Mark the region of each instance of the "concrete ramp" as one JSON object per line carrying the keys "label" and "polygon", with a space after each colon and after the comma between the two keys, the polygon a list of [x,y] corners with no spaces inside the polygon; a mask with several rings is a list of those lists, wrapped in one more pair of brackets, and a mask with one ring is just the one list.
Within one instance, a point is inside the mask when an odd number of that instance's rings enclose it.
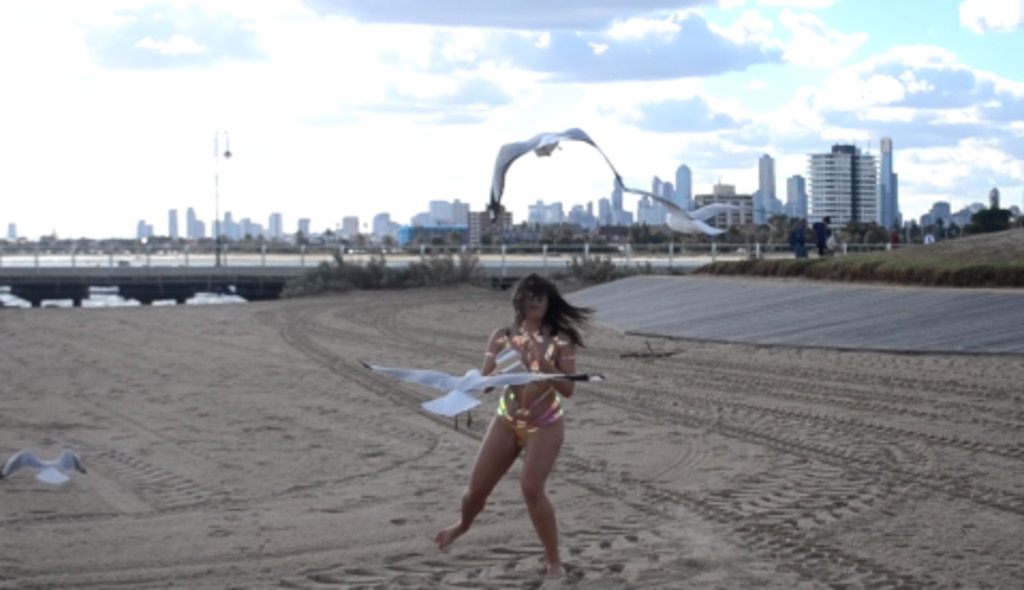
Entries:
{"label": "concrete ramp", "polygon": [[1014,290],[899,287],[753,278],[677,276],[647,276],[624,279],[574,292],[568,298],[575,304],[596,308],[596,320],[631,334],[675,338],[755,344],[921,353],[1024,354],[1024,291]]}

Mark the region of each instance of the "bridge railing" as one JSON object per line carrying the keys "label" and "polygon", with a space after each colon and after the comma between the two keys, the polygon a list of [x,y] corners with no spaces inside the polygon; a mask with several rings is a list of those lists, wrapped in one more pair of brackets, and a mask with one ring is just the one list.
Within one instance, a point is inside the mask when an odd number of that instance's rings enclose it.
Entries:
{"label": "bridge railing", "polygon": [[[341,246],[309,246],[225,245],[221,249],[219,265],[229,267],[304,267],[334,260],[338,254],[346,261],[362,263],[382,254],[390,261],[401,263],[438,255],[472,254],[489,263],[499,260],[545,260],[554,265],[576,258],[602,257],[610,259],[614,264],[652,263],[660,265],[671,264],[675,260],[692,263],[753,258],[792,258],[793,253],[787,244],[733,243],[708,242],[696,244],[514,244],[468,247],[427,245],[386,249],[378,247],[356,248]],[[96,267],[215,267],[219,261],[213,248],[197,248],[187,245],[175,248],[157,248],[145,246],[110,249],[90,248],[86,249],[68,248],[12,247],[0,247],[0,267],[14,268],[37,267],[57,268]],[[889,249],[889,244],[842,244],[840,254]]]}

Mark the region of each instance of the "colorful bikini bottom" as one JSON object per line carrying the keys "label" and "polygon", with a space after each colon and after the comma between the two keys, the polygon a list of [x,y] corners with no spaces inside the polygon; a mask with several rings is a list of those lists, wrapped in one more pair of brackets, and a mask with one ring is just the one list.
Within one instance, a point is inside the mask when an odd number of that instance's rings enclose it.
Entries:
{"label": "colorful bikini bottom", "polygon": [[[498,416],[505,419],[516,434],[518,445],[524,447],[529,436],[539,428],[555,423],[564,416],[563,397],[554,388],[550,388],[531,403],[529,408],[519,407],[518,395],[507,386],[500,397],[497,412]],[[542,404],[548,404],[531,422],[530,417],[531,412]]]}

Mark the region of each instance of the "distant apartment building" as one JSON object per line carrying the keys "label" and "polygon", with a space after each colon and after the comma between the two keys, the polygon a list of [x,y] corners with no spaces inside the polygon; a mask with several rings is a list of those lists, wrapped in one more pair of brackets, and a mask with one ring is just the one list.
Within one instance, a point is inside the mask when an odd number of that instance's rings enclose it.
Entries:
{"label": "distant apartment building", "polygon": [[879,179],[878,193],[879,205],[879,223],[884,227],[891,228],[900,226],[902,219],[899,205],[898,192],[898,175],[893,172],[893,144],[891,138],[885,137],[881,139],[881,173]]}
{"label": "distant apartment building", "polygon": [[392,227],[393,225],[390,218],[390,214],[386,212],[374,215],[372,223],[372,234],[376,237],[380,238],[389,235],[393,234],[394,231]]}
{"label": "distant apartment building", "polygon": [[10,240],[17,240],[17,229],[15,223],[9,223],[7,229],[7,238]]}
{"label": "distant apartment building", "polygon": [[877,159],[872,155],[863,153],[860,149],[852,145],[835,144],[829,153],[813,154],[809,156],[809,180],[810,216],[816,221],[828,216],[834,228],[842,228],[850,222],[866,223],[879,221],[878,176]]}
{"label": "distant apartment building", "polygon": [[561,223],[565,220],[565,216],[562,202],[557,202],[550,204],[545,204],[542,200],[538,200],[536,203],[528,206],[527,222],[541,224],[556,224]]}
{"label": "distant apartment building", "polygon": [[712,204],[719,203],[734,205],[739,207],[740,211],[729,211],[721,213],[708,221],[709,225],[722,229],[736,225],[743,225],[753,222],[753,195],[737,193],[734,185],[716,184],[712,187],[712,194],[697,194],[694,199],[694,205],[696,209]]}
{"label": "distant apartment building", "polygon": [[692,205],[692,176],[691,169],[684,164],[678,167],[675,174],[675,191],[672,200],[676,205],[685,210],[689,210]]}
{"label": "distant apartment building", "polygon": [[197,239],[205,237],[205,225],[197,219],[195,211],[193,207],[188,207],[186,214],[186,237],[190,239]]}
{"label": "distant apartment building", "polygon": [[280,239],[284,236],[283,225],[283,218],[281,213],[274,212],[270,214],[268,221],[268,233],[267,237],[270,239]]}
{"label": "distant apartment building", "polygon": [[341,229],[341,236],[346,239],[354,239],[359,235],[360,231],[359,218],[356,216],[346,216],[342,218]]}
{"label": "distant apartment building", "polygon": [[470,209],[469,203],[462,203],[459,199],[455,199],[451,204],[451,219],[453,224],[458,225],[468,224]]}
{"label": "distant apartment building", "polygon": [[806,218],[808,215],[808,198],[806,188],[806,181],[804,177],[800,175],[795,175],[787,178],[787,199],[785,207],[785,214],[790,217],[797,218]]}
{"label": "distant apartment building", "polygon": [[176,209],[171,209],[168,213],[168,237],[172,240],[179,240],[178,213]]}
{"label": "distant apartment building", "polygon": [[452,223],[452,204],[447,201],[434,200],[429,202],[428,206],[428,210],[430,222],[426,225],[446,225]]}
{"label": "distant apartment building", "polygon": [[777,200],[776,192],[775,160],[767,154],[760,156],[758,163],[759,175],[758,190],[755,194],[754,205],[754,222],[763,225],[774,211],[774,201]]}
{"label": "distant apartment building", "polygon": [[491,224],[488,211],[478,212],[469,212],[468,237],[468,244],[472,247],[481,245],[481,238],[486,235],[491,237],[493,243],[510,232],[513,225],[513,216],[511,212],[506,210],[502,206],[502,212],[496,223]]}
{"label": "distant apartment building", "polygon": [[603,226],[612,225],[612,215],[611,200],[608,198],[601,198],[598,202],[597,224]]}
{"label": "distant apartment building", "polygon": [[310,223],[311,223],[309,218],[300,218],[298,221],[298,231],[302,233],[302,235],[308,238],[310,235]]}
{"label": "distant apartment building", "polygon": [[136,237],[138,239],[147,239],[153,237],[153,227],[151,224],[147,224],[145,220],[140,220],[137,222]]}
{"label": "distant apartment building", "polygon": [[611,209],[613,213],[623,211],[623,190],[617,183],[613,186],[613,190],[611,196]]}

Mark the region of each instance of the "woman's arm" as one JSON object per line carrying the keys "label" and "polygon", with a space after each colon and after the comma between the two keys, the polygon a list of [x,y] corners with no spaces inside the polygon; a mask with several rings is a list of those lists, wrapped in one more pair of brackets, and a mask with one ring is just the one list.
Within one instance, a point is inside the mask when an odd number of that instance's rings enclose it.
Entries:
{"label": "woman's arm", "polygon": [[505,347],[507,340],[506,330],[503,328],[497,328],[492,334],[488,342],[484,357],[483,364],[480,373],[485,376],[491,374],[495,369],[497,365],[496,357]]}
{"label": "woman's arm", "polygon": [[[570,341],[562,340],[551,344],[552,348],[551,352],[532,349],[530,356],[530,361],[536,360],[536,371],[541,373],[560,374],[572,374],[576,372],[575,355],[576,346]],[[544,387],[550,386],[563,396],[570,398],[574,391],[575,382],[566,380],[556,380],[541,381]]]}

